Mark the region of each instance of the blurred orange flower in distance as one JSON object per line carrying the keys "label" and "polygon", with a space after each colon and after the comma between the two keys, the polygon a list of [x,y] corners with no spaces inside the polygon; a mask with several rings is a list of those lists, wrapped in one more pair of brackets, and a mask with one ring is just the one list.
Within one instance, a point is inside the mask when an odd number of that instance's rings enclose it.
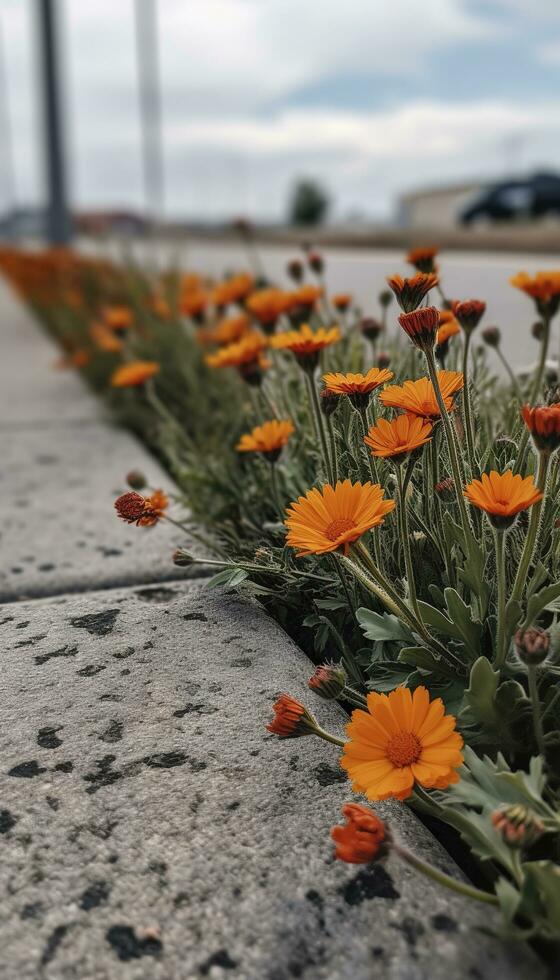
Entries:
{"label": "blurred orange flower in distance", "polygon": [[393,372],[386,369],[381,369],[373,367],[366,374],[358,373],[354,374],[330,373],[323,375],[323,380],[327,389],[339,395],[365,394],[373,391],[394,378]]}
{"label": "blurred orange flower in distance", "polygon": [[513,474],[512,470],[508,470],[502,474],[495,470],[488,473],[484,473],[480,480],[476,479],[467,485],[464,491],[464,495],[472,505],[486,512],[493,524],[497,527],[508,527],[518,513],[532,506],[543,498],[543,493],[536,487],[532,475],[524,478],[519,474]]}
{"label": "blurred orange flower in distance", "polygon": [[316,304],[323,294],[323,288],[310,284],[302,284],[299,288],[290,294],[291,300],[291,307],[300,307],[307,308],[309,313],[312,311]]}
{"label": "blurred orange flower in distance", "polygon": [[288,507],[285,525],[288,529],[286,544],[297,550],[297,557],[332,552],[342,549],[346,555],[351,545],[370,529],[383,523],[383,518],[395,508],[395,500],[383,499],[384,491],[379,484],[353,483],[348,478],[343,482],[338,481],[334,487],[329,484],[324,485],[321,489],[313,488]]}
{"label": "blurred orange flower in distance", "polygon": [[273,327],[280,316],[289,309],[292,304],[292,299],[291,294],[287,293],[280,289],[274,288],[266,288],[255,292],[248,296],[245,303],[246,310],[255,317],[263,327]]}
{"label": "blurred orange flower in distance", "polygon": [[207,364],[213,368],[234,367],[240,367],[255,362],[259,362],[267,345],[267,339],[261,334],[256,331],[251,331],[236,342],[225,346],[214,353],[207,355],[205,359]]}
{"label": "blurred orange flower in distance", "polygon": [[560,270],[552,270],[548,271],[537,271],[534,276],[530,276],[527,272],[522,271],[510,278],[510,284],[516,288],[526,293],[528,296],[541,303],[547,304],[551,301],[558,301],[560,298]]}
{"label": "blurred orange flower in distance", "polygon": [[201,319],[208,305],[208,297],[206,293],[200,290],[182,293],[179,300],[179,311],[183,316],[192,318],[196,320]]}
{"label": "blurred orange flower in distance", "polygon": [[102,314],[104,324],[112,330],[124,330],[130,328],[133,322],[133,313],[129,307],[122,305],[111,306],[105,307]]}
{"label": "blurred orange flower in distance", "polygon": [[[429,378],[424,377],[414,381],[408,380],[401,385],[391,385],[384,389],[379,396],[381,402],[387,407],[392,407],[430,419],[434,419],[440,417],[440,411],[433,386]],[[463,376],[461,372],[447,371],[438,371],[437,376],[446,409],[450,412],[454,407],[454,395],[463,388]]]}
{"label": "blurred orange flower in distance", "polygon": [[347,824],[334,826],[331,831],[331,837],[335,843],[335,858],[351,864],[364,864],[372,862],[379,854],[382,846],[386,839],[386,829],[382,820],[369,808],[357,803],[351,803],[343,805],[342,812]]}
{"label": "blurred orange flower in distance", "polygon": [[92,356],[90,352],[84,349],[76,349],[78,350],[68,352],[58,359],[54,365],[56,368],[61,370],[74,368],[75,369],[80,369],[87,366],[90,362]]}
{"label": "blurred orange flower in distance", "polygon": [[213,328],[201,329],[197,331],[196,336],[198,342],[204,345],[214,344],[218,346],[226,346],[239,340],[250,331],[250,322],[248,316],[244,313],[219,320],[217,324]]}
{"label": "blurred orange flower in distance", "polygon": [[124,343],[115,333],[102,322],[96,322],[91,325],[89,331],[90,336],[95,346],[102,351],[112,353],[120,353],[124,348]]}
{"label": "blurred orange flower in distance", "polygon": [[301,362],[309,358],[316,364],[316,358],[321,350],[337,342],[341,339],[340,327],[321,328],[316,331],[312,330],[309,325],[304,324],[297,330],[285,331],[272,338],[271,345],[274,349],[291,351]]}
{"label": "blurred orange flower in distance", "polygon": [[450,338],[460,333],[460,326],[453,313],[449,310],[442,310],[438,310],[439,316],[439,325],[436,337],[436,344],[440,346],[447,342]]}
{"label": "blurred orange flower in distance", "polygon": [[142,361],[138,360],[123,365],[115,370],[111,376],[110,383],[112,387],[135,387],[143,384],[157,374],[160,370],[160,366],[157,362],[149,361]]}
{"label": "blurred orange flower in distance", "polygon": [[353,299],[352,294],[344,293],[336,294],[331,297],[331,302],[333,306],[338,312],[343,313],[349,309]]}
{"label": "blurred orange flower in distance", "polygon": [[391,421],[380,418],[374,426],[370,427],[368,434],[364,438],[364,443],[371,448],[373,456],[381,458],[390,458],[396,463],[402,462],[408,454],[421,447],[431,440],[433,428],[431,423],[421,416],[410,414],[401,414]]}
{"label": "blurred orange flower in distance", "polygon": [[246,272],[241,272],[230,277],[221,283],[217,284],[210,292],[210,302],[219,309],[235,303],[241,303],[249,294],[253,288],[254,282],[253,276]]}
{"label": "blurred orange flower in distance", "polygon": [[437,273],[437,268],[435,258],[440,250],[434,246],[427,246],[425,247],[418,247],[410,250],[406,257],[406,261],[413,266],[419,271],[425,273]]}
{"label": "blurred orange flower in distance", "polygon": [[456,718],[445,714],[445,707],[440,697],[430,701],[429,691],[423,686],[418,686],[412,694],[408,688],[400,687],[386,695],[372,692],[367,695],[367,710],[355,709],[346,730],[349,739],[344,745],[341,765],[347,772],[355,792],[362,793],[370,800],[382,800],[392,797],[403,800],[411,796],[415,782],[426,788],[444,789],[459,779],[457,770],[463,761],[462,751],[463,739],[456,729]]}
{"label": "blurred orange flower in distance", "polygon": [[282,449],[287,443],[294,431],[294,426],[290,420],[272,420],[254,428],[251,432],[242,436],[236,447],[238,452],[259,452],[272,462],[276,461]]}

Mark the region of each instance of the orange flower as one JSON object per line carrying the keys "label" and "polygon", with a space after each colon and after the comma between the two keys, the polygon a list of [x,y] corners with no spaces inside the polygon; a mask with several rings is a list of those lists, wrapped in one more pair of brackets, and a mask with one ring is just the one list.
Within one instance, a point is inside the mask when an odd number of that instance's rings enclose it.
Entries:
{"label": "orange flower", "polygon": [[134,361],[123,365],[115,370],[110,379],[111,387],[132,387],[141,385],[151,378],[160,371],[160,366],[157,362],[149,361]]}
{"label": "orange flower", "polygon": [[371,393],[394,377],[392,372],[373,367],[365,374],[358,373],[354,374],[330,373],[323,375],[323,380],[327,389],[334,394],[342,396],[346,395],[350,397],[353,405],[358,408],[367,405]]}
{"label": "orange flower", "polygon": [[258,452],[264,455],[269,461],[273,462],[277,460],[282,449],[294,431],[294,426],[290,420],[272,420],[254,428],[251,433],[242,436],[236,448],[240,452]]}
{"label": "orange flower", "polygon": [[532,475],[525,478],[508,470],[502,474],[496,471],[492,471],[488,474],[484,473],[480,480],[475,479],[465,488],[464,495],[473,505],[486,512],[492,524],[496,527],[502,529],[509,527],[518,513],[529,508],[543,498],[543,493],[536,487]]}
{"label": "orange flower", "polygon": [[309,284],[303,284],[295,291],[290,294],[291,300],[291,308],[300,307],[304,309],[309,316],[316,304],[323,294],[323,288]]}
{"label": "orange flower", "polygon": [[239,340],[250,331],[250,326],[249,319],[246,314],[241,314],[220,320],[213,329],[202,329],[198,330],[196,336],[198,341],[202,344],[215,344],[219,346],[225,346]]}
{"label": "orange flower", "polygon": [[436,307],[422,307],[407,313],[401,313],[398,318],[399,323],[416,347],[424,351],[432,351],[436,338],[439,321],[439,312]]}
{"label": "orange flower", "polygon": [[404,414],[398,416],[390,422],[385,419],[379,419],[377,423],[369,429],[368,435],[364,439],[365,444],[372,448],[372,456],[384,458],[391,458],[394,463],[399,464],[412,452],[422,446],[430,440],[433,427],[430,422],[419,416],[412,414]]}
{"label": "orange flower", "polygon": [[208,295],[201,290],[182,293],[179,300],[179,311],[183,316],[192,318],[197,321],[201,321],[208,304]]}
{"label": "orange flower", "polygon": [[452,306],[453,312],[463,330],[467,333],[472,332],[478,325],[486,309],[486,303],[480,300],[472,299],[473,300],[459,301],[454,302]]}
{"label": "orange flower", "polygon": [[409,689],[401,687],[386,695],[373,692],[367,696],[367,711],[355,710],[346,729],[349,738],[344,747],[341,765],[348,773],[354,790],[365,795],[369,800],[381,800],[393,797],[403,800],[411,795],[415,782],[427,788],[443,789],[459,779],[456,769],[462,764],[463,739],[455,729],[456,719],[451,715],[445,715],[445,707],[440,697],[431,702],[427,689],[419,685],[412,695]]}
{"label": "orange flower", "polygon": [[334,308],[338,311],[342,313],[346,312],[350,306],[353,298],[351,294],[343,293],[332,296],[331,301]]}
{"label": "orange flower", "polygon": [[127,307],[123,305],[106,307],[103,311],[103,321],[108,328],[114,330],[123,330],[132,326],[133,320],[133,315],[131,310]]}
{"label": "orange flower", "polygon": [[[441,415],[432,383],[426,376],[415,381],[407,380],[401,385],[394,385],[386,387],[380,394],[380,400],[387,407],[392,407],[427,418],[435,419]],[[439,384],[446,409],[450,412],[454,407],[453,396],[463,388],[463,376],[461,372],[439,371],[437,375]]]}
{"label": "orange flower", "polygon": [[263,328],[268,328],[273,329],[279,317],[291,307],[292,303],[292,298],[290,294],[275,288],[266,288],[253,293],[248,297],[245,304],[247,309],[259,322]]}
{"label": "orange flower", "polygon": [[532,436],[534,444],[539,451],[553,452],[560,447],[560,403],[555,403],[549,406],[539,407],[522,406],[521,413],[524,421]]}
{"label": "orange flower", "polygon": [[273,721],[266,726],[268,731],[283,738],[298,737],[314,734],[317,730],[317,722],[308,710],[298,700],[287,694],[282,694],[273,707],[275,715]]}
{"label": "orange flower", "polygon": [[210,302],[218,308],[222,308],[234,303],[239,303],[243,301],[253,288],[253,277],[248,273],[240,273],[233,276],[214,287],[210,294]]}
{"label": "orange flower", "polygon": [[372,862],[379,854],[380,849],[386,838],[386,832],[384,823],[372,810],[360,804],[352,803],[343,805],[342,812],[347,821],[346,825],[335,826],[331,831],[331,836],[336,845],[335,852],[335,857],[348,863],[363,864]]}
{"label": "orange flower", "polygon": [[410,278],[404,278],[398,275],[387,277],[387,282],[394,294],[400,307],[404,312],[408,313],[417,309],[424,298],[427,294],[438,282],[438,278],[436,274],[432,273],[428,274],[419,272]]}
{"label": "orange flower", "polygon": [[148,498],[135,491],[128,491],[117,498],[114,505],[118,515],[121,519],[130,524],[134,523],[138,526],[154,526],[164,514],[169,502],[166,494],[161,490],[155,490]]}
{"label": "orange flower", "polygon": [[109,328],[103,323],[93,323],[90,328],[89,332],[92,340],[97,348],[105,352],[118,353],[122,351],[124,347],[123,341]]}
{"label": "orange flower", "polygon": [[167,320],[171,318],[171,309],[169,303],[165,297],[158,295],[152,297],[150,305],[152,311],[156,317],[163,320]]}
{"label": "orange flower", "polygon": [[429,246],[416,248],[411,250],[406,257],[406,261],[421,272],[426,273],[435,273],[437,268],[434,260],[439,251],[437,247]]}
{"label": "orange flower", "polygon": [[267,340],[262,334],[253,331],[244,336],[238,342],[227,345],[215,353],[206,356],[206,363],[213,368],[231,367],[240,368],[248,364],[259,363],[267,346]]}
{"label": "orange flower", "polygon": [[460,326],[452,312],[448,310],[439,310],[439,325],[436,338],[436,345],[440,347],[448,342],[451,337],[460,333]]}
{"label": "orange flower", "polygon": [[552,270],[550,271],[539,271],[532,277],[525,272],[519,272],[510,279],[510,284],[524,292],[534,300],[540,315],[551,316],[556,313],[560,304],[560,270]]}
{"label": "orange flower", "polygon": [[271,343],[272,348],[290,350],[302,365],[314,370],[318,362],[319,352],[326,347],[340,340],[341,334],[339,327],[321,328],[314,333],[307,324],[303,324],[298,330],[286,331],[272,338]]}
{"label": "orange flower", "polygon": [[285,524],[288,529],[286,544],[296,549],[298,557],[337,551],[342,548],[347,555],[351,544],[357,540],[368,530],[383,523],[384,516],[395,508],[395,500],[383,500],[384,492],[380,485],[352,483],[348,479],[343,482],[337,482],[334,488],[328,483],[321,490],[315,487],[288,508]]}

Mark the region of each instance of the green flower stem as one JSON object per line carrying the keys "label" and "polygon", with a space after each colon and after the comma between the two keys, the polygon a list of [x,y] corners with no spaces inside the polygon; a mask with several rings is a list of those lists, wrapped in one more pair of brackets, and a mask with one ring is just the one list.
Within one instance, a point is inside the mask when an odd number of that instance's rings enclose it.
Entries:
{"label": "green flower stem", "polygon": [[271,486],[273,499],[280,518],[282,519],[284,514],[285,508],[282,504],[279,489],[277,471],[275,462],[270,464]]}
{"label": "green flower stem", "polygon": [[179,423],[176,418],[167,408],[156,393],[155,387],[152,378],[145,385],[145,391],[148,401],[156,413],[177,435],[179,439],[188,450],[192,450],[192,443],[187,433]]}
{"label": "green flower stem", "polygon": [[[511,596],[512,600],[520,601],[526,581],[528,571],[538,545],[538,534],[544,498],[532,506],[527,536],[515,579]],[[539,457],[536,482],[537,488],[544,494],[546,486],[550,461],[550,454],[540,452]]]}
{"label": "green flower stem", "polygon": [[[379,479],[376,462],[367,445],[362,442],[362,450],[367,453],[371,479],[373,484],[379,484]],[[362,435],[363,439],[368,435],[369,427],[367,412],[367,406],[363,406],[359,409],[356,409],[360,418],[361,422]]]}
{"label": "green flower stem", "polygon": [[521,405],[523,402],[523,397],[517,378],[516,378],[510,365],[502,351],[500,346],[498,345],[495,349],[498,356],[507,373],[518,400]]}
{"label": "green flower stem", "polygon": [[472,539],[473,534],[463,494],[464,479],[459,462],[457,442],[453,424],[444,402],[437,376],[433,351],[426,352],[426,358],[428,373],[434,389],[444,429],[453,474],[456,496],[460,514],[461,523],[467,545]]}
{"label": "green flower stem", "polygon": [[308,370],[304,370],[308,389],[311,408],[314,419],[316,432],[320,443],[328,482],[333,483],[333,476],[331,464],[324,427],[318,392],[315,382],[313,373]]}
{"label": "green flower stem", "polygon": [[344,747],[345,741],[329,733],[323,729],[318,726],[313,730],[313,733],[322,739],[326,741],[336,745],[340,747]]}
{"label": "green flower stem", "polygon": [[463,393],[463,407],[468,458],[471,474],[471,478],[477,476],[474,441],[474,432],[470,398],[469,381],[469,357],[471,337],[471,332],[467,331],[464,336],[463,357],[462,367],[464,384]]}
{"label": "green flower stem", "polygon": [[498,600],[497,634],[495,666],[500,670],[505,662],[507,651],[509,638],[506,638],[505,631],[506,587],[505,556],[505,532],[493,528],[495,547]]}
{"label": "green flower stem", "polygon": [[495,895],[478,889],[464,882],[458,880],[435,868],[411,852],[397,844],[392,844],[392,850],[411,867],[443,886],[466,897],[491,905],[498,905],[498,900]]}
{"label": "green flower stem", "polygon": [[542,318],[543,326],[543,335],[541,343],[541,348],[540,357],[529,399],[530,404],[534,404],[540,391],[546,364],[546,360],[549,346],[550,336],[550,325],[551,319],[549,314]]}
{"label": "green flower stem", "polygon": [[539,694],[538,690],[537,673],[538,668],[534,665],[528,665],[528,685],[532,710],[533,724],[536,742],[539,752],[544,760],[545,756],[545,748],[544,735]]}
{"label": "green flower stem", "polygon": [[367,590],[378,598],[389,611],[399,618],[403,619],[411,628],[413,624],[410,613],[401,602],[397,602],[379,585],[372,579],[367,574],[360,564],[346,556],[340,554],[339,559],[352,573]]}
{"label": "green flower stem", "polygon": [[422,623],[422,617],[419,609],[418,604],[410,544],[410,535],[407,512],[405,495],[403,485],[403,478],[401,466],[395,466],[396,473],[399,499],[398,516],[400,524],[400,530],[405,560],[406,574],[411,606],[417,619]]}
{"label": "green flower stem", "polygon": [[333,481],[335,485],[338,480],[338,458],[336,440],[336,436],[331,415],[326,418],[329,437],[332,471]]}

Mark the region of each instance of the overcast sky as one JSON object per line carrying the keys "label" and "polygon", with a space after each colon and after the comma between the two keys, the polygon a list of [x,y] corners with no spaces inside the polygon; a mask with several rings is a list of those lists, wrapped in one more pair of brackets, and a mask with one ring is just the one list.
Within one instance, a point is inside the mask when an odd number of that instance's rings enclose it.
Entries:
{"label": "overcast sky", "polygon": [[[316,176],[331,192],[335,218],[355,213],[384,220],[392,213],[399,193],[421,186],[560,165],[560,0],[159,0],[159,42],[164,110],[167,215],[216,218],[241,213],[262,219],[282,217],[291,185],[298,175]],[[59,0],[72,201],[79,207],[143,206],[133,14],[133,0]],[[36,75],[35,0],[0,0],[0,17],[17,202],[35,202],[41,198],[40,108]],[[9,193],[9,164],[4,133],[0,133],[0,201]]]}

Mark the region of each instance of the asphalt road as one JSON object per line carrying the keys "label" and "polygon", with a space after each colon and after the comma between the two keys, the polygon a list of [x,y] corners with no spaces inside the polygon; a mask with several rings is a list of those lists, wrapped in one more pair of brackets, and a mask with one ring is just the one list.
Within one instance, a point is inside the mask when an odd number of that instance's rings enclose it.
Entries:
{"label": "asphalt road", "polygon": [[[518,271],[560,268],[560,257],[556,254],[532,256],[514,253],[462,252],[452,251],[440,257],[441,276],[446,295],[455,298],[478,298],[487,301],[487,312],[482,325],[498,325],[502,332],[502,349],[515,370],[527,368],[535,362],[537,355],[537,343],[532,337],[530,328],[536,317],[532,302],[523,294],[509,285],[509,278]],[[340,249],[327,248],[322,250],[326,260],[327,281],[331,293],[350,292],[365,314],[375,314],[377,309],[376,296],[385,284],[385,275],[410,272],[410,267],[403,262],[403,251],[397,250]],[[247,257],[242,247],[234,244],[192,240],[185,244],[158,245],[158,256],[180,261],[182,267],[217,276],[227,270],[247,267]],[[286,262],[301,253],[294,247],[263,245],[258,251],[263,266],[270,279],[288,282],[285,276]],[[560,347],[560,315],[553,331],[550,356],[556,360]],[[396,317],[396,306],[392,305],[391,316]]]}

